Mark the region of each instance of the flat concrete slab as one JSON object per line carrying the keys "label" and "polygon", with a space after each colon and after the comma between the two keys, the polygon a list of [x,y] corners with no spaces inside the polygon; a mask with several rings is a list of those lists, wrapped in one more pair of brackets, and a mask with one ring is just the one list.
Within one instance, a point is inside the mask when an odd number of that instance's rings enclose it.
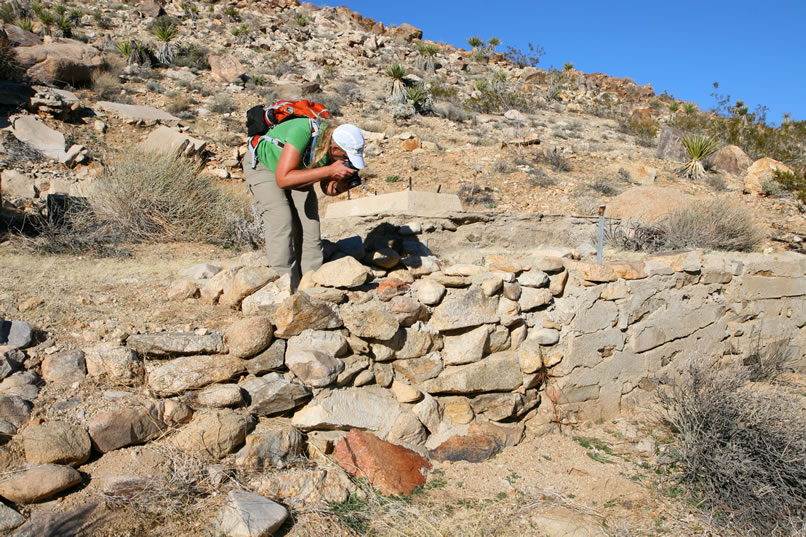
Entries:
{"label": "flat concrete slab", "polygon": [[399,192],[378,195],[329,204],[327,208],[325,219],[392,213],[416,216],[438,216],[452,212],[458,212],[463,210],[461,203],[457,195],[404,190]]}

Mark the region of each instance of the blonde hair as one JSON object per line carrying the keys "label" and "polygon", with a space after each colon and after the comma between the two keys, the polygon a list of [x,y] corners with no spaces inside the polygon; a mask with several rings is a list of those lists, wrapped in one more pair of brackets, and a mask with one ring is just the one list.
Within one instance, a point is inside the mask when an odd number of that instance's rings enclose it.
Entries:
{"label": "blonde hair", "polygon": [[304,167],[309,168],[313,168],[328,152],[332,143],[332,138],[333,132],[338,126],[338,121],[333,120],[322,123],[327,126],[320,133],[317,139],[315,147],[311,149],[312,153],[309,163]]}

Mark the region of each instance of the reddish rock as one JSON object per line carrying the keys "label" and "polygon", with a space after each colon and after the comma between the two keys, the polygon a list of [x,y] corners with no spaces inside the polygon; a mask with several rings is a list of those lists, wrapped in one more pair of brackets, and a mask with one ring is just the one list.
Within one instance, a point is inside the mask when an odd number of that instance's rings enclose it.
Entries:
{"label": "reddish rock", "polygon": [[466,435],[456,435],[451,437],[429,453],[430,458],[440,461],[457,461],[480,462],[487,459],[504,448],[516,445],[522,440],[524,430],[522,426],[509,426],[483,422],[471,424]]}
{"label": "reddish rock", "polygon": [[409,284],[398,279],[390,277],[380,282],[377,289],[377,295],[380,300],[384,301],[388,301],[397,296],[405,294],[409,289]]}
{"label": "reddish rock", "polygon": [[424,485],[426,481],[425,473],[431,466],[427,460],[410,449],[384,441],[369,432],[353,429],[337,444],[333,454],[341,466],[351,474],[367,478],[372,485],[382,493],[388,495],[408,495],[416,488]]}
{"label": "reddish rock", "polygon": [[401,142],[401,150],[409,152],[413,151],[421,147],[421,139],[417,137],[413,137],[405,140]]}

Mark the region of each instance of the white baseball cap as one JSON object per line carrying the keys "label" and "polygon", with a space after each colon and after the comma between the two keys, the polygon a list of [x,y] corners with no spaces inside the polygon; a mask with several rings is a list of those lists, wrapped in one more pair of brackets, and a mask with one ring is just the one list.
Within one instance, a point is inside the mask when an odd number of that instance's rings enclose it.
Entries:
{"label": "white baseball cap", "polygon": [[355,168],[360,169],[365,168],[363,153],[365,143],[363,135],[360,129],[354,125],[350,124],[339,125],[333,132],[331,140],[347,153],[348,158]]}

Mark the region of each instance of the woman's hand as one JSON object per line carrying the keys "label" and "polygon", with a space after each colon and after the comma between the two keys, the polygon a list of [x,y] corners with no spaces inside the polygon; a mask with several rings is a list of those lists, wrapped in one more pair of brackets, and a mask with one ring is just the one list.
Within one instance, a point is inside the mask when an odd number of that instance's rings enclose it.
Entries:
{"label": "woman's hand", "polygon": [[355,171],[354,169],[347,166],[344,160],[339,159],[335,161],[326,167],[328,171],[329,178],[333,180],[341,180],[346,179],[352,176]]}

